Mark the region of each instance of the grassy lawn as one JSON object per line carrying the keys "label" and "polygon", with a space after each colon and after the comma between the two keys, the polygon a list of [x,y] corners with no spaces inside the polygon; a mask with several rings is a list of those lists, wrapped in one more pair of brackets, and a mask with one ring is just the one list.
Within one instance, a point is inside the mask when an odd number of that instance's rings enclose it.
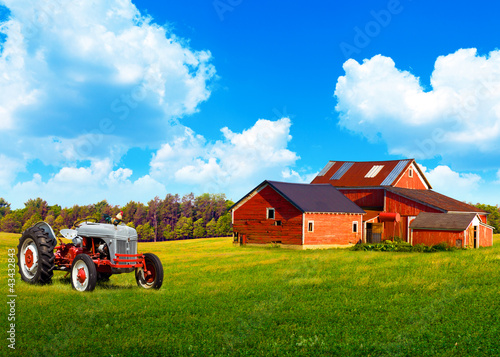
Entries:
{"label": "grassy lawn", "polygon": [[[147,291],[136,286],[134,274],[114,275],[109,282],[98,284],[93,293],[80,293],[72,290],[70,281],[63,272],[55,272],[53,284],[48,286],[31,286],[16,278],[16,352],[10,351],[4,332],[2,355],[45,356],[329,356],[500,356],[500,235],[495,235],[495,247],[475,250],[423,254],[417,253],[356,252],[344,250],[296,251],[264,247],[241,247],[232,245],[231,239],[226,238],[139,244],[139,252],[154,252],[162,261],[165,272],[163,287],[158,291]],[[0,246],[4,263],[0,280],[7,302],[7,249],[16,246],[19,235],[0,233]],[[7,328],[7,308],[4,302],[3,327]]]}

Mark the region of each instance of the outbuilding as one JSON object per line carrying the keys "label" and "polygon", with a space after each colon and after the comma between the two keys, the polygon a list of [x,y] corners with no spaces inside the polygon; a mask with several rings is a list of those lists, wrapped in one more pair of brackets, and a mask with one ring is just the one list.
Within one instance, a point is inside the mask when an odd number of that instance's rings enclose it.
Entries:
{"label": "outbuilding", "polygon": [[327,248],[353,245],[362,240],[362,224],[364,211],[330,184],[319,184],[315,185],[279,182],[266,180],[256,187],[235,204],[232,208],[232,219],[235,242],[242,244],[268,244],[273,243],[300,249],[315,248]]}
{"label": "outbuilding", "polygon": [[440,243],[446,243],[450,246],[456,246],[457,248],[468,247],[476,248],[481,247],[492,246],[493,242],[493,227],[483,223],[478,213],[438,213],[422,212],[410,223],[411,233],[410,240],[413,245],[417,244],[434,245]]}

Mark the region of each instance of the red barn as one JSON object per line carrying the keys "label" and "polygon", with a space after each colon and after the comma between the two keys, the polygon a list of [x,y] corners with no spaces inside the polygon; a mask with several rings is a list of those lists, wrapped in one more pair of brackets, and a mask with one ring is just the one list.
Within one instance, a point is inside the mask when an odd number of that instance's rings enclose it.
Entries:
{"label": "red barn", "polygon": [[362,217],[365,212],[330,184],[322,184],[318,185],[287,183],[271,181],[264,181],[239,201],[232,208],[232,221],[235,240],[243,244],[261,244],[276,243],[301,249],[342,246],[349,246],[362,240]]}
{"label": "red barn", "polygon": [[474,213],[449,213],[445,214],[439,213],[435,213],[421,212],[417,217],[410,225],[411,231],[411,244],[418,244],[433,245],[444,242],[451,246],[456,246],[458,249],[466,246],[477,248],[481,246],[491,246],[493,242],[492,228],[481,221],[478,214]]}
{"label": "red barn", "polygon": [[[358,162],[330,161],[311,183],[322,184],[328,183],[335,187],[347,197],[368,213],[364,216],[363,231],[363,242],[376,242],[397,237],[412,243],[410,223],[423,212],[439,213],[443,219],[447,214],[460,213],[471,213],[484,224],[477,225],[478,229],[477,236],[481,246],[492,245],[492,227],[486,225],[487,212],[477,208],[433,191],[431,186],[424,174],[413,159],[405,160]],[[468,239],[463,241],[463,245],[473,245],[472,241]],[[452,229],[443,226],[443,231],[456,232]],[[435,237],[434,242],[438,243],[443,240]],[[447,237],[445,241],[452,242]],[[448,220],[454,220],[452,216]],[[419,230],[418,235],[422,235]]]}

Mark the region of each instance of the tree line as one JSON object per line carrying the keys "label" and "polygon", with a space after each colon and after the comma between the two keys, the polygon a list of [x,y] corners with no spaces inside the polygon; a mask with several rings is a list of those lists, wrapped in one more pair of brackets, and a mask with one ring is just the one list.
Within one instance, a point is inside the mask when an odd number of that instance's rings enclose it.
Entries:
{"label": "tree line", "polygon": [[30,199],[26,202],[24,208],[12,210],[9,203],[4,199],[0,197],[0,231],[15,233],[20,233],[40,221],[44,221],[51,225],[57,235],[62,228],[71,228],[76,221],[91,217],[95,218],[99,222],[104,222],[104,216],[108,215],[113,217],[121,211],[123,212],[123,222],[137,230],[139,241],[160,241],[182,239],[228,236],[232,234],[231,214],[229,208],[233,205],[232,201],[226,199],[225,194],[210,194],[206,193],[198,196],[191,193],[181,197],[177,194],[167,194],[164,199],[156,197],[145,204],[139,202],[131,201],[122,207],[112,206],[105,200],[94,204],[83,206],[75,205],[70,208],[63,208],[59,205],[50,206],[46,201],[40,198]]}

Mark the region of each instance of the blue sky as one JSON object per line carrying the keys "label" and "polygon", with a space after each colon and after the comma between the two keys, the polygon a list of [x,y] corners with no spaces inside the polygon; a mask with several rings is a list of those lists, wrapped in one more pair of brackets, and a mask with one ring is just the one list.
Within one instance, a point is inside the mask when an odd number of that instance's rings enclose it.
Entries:
{"label": "blue sky", "polygon": [[93,203],[103,199],[120,206],[131,200],[146,202],[158,194],[223,192],[234,201],[265,179],[308,183],[329,160],[389,160],[413,157],[425,168],[428,179],[437,191],[468,202],[500,203],[500,42],[497,4],[484,1],[431,2],[422,0],[273,2],[253,0],[161,1],[52,1],[0,0],[0,143],[0,195],[19,208],[28,198],[40,196],[52,204],[68,205]]}

